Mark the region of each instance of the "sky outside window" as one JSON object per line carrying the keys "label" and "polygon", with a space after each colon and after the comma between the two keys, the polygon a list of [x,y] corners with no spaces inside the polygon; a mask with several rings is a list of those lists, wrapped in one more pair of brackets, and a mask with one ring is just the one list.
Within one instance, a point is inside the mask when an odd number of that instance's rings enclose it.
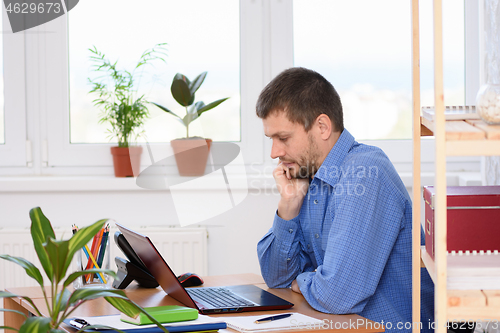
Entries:
{"label": "sky outside window", "polygon": [[[0,144],[5,144],[5,121],[4,116],[5,118],[4,107],[4,90],[3,67],[3,34],[0,34]],[[0,26],[3,26],[3,22],[1,12],[0,15]]]}
{"label": "sky outside window", "polygon": [[[118,68],[132,71],[143,52],[158,43],[168,43],[166,63],[156,62],[154,67],[145,67],[138,82],[139,93],[145,94],[147,100],[163,105],[183,117],[185,110],[171,97],[170,86],[174,75],[179,72],[192,79],[204,71],[208,71],[207,78],[196,95],[196,101],[203,101],[207,104],[220,98],[231,97],[226,102],[206,113],[190,125],[190,134],[211,138],[215,141],[240,141],[240,136],[239,3],[233,0],[187,0],[179,1],[147,0],[138,2],[134,0],[86,0],[80,2],[68,15],[69,28],[70,130],[71,143],[108,143],[109,139],[106,131],[109,126],[98,123],[100,112],[92,103],[95,96],[88,94],[91,88],[87,78],[97,76],[91,70],[88,49],[94,46],[111,61],[118,61]],[[173,139],[185,136],[185,128],[174,118],[154,106],[149,106],[151,116],[145,123],[145,133],[149,142],[168,142]]]}
{"label": "sky outside window", "polygon": [[[365,0],[294,0],[294,65],[306,67],[315,70],[327,78],[339,92],[343,104],[345,126],[358,140],[377,139],[410,139],[412,132],[411,29],[411,0],[383,0],[379,1]],[[443,5],[444,21],[444,58],[445,102],[449,105],[464,105],[464,31],[463,0],[445,0]],[[421,31],[421,73],[422,105],[433,105],[432,0],[420,1]]]}

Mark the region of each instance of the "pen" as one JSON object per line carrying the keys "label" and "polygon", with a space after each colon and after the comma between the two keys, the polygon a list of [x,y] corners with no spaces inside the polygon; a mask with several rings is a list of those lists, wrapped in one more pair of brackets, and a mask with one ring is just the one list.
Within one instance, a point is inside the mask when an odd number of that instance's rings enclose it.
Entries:
{"label": "pen", "polygon": [[83,329],[84,327],[89,326],[88,321],[87,323],[84,319],[80,319],[76,318],[72,320],[71,319],[69,323],[70,325],[79,329]]}
{"label": "pen", "polygon": [[284,314],[273,316],[268,317],[256,320],[255,323],[258,324],[270,321],[273,321],[282,319],[290,317],[292,314],[290,313],[288,314]]}

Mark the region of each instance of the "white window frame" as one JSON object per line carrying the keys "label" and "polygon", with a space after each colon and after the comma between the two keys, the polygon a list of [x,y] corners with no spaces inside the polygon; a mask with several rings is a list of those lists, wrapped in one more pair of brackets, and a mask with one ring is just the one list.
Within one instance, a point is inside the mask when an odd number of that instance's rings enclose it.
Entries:
{"label": "white window frame", "polygon": [[[67,19],[65,15],[43,25],[30,29],[28,33],[17,33],[15,45],[6,47],[9,35],[4,35],[5,64],[12,62],[14,66],[4,66],[11,70],[5,73],[6,86],[13,91],[6,92],[6,145],[0,146],[0,171],[1,175],[32,173],[40,175],[112,175],[112,160],[109,148],[114,144],[69,144],[68,50]],[[292,1],[272,0],[240,0],[240,35],[241,139],[239,143],[249,173],[268,173],[270,165],[274,164],[270,158],[271,142],[264,137],[261,120],[255,116],[255,103],[261,90],[270,80],[284,69],[293,66],[293,14]],[[466,73],[474,73],[480,53],[471,51],[469,45],[480,41],[477,15],[481,16],[481,8],[475,0],[466,0]],[[411,172],[411,140],[371,140],[364,143],[378,146],[383,149],[400,172]],[[423,139],[422,148],[423,172],[426,164],[432,164],[434,157],[431,141]],[[452,158],[456,165],[479,163],[475,157]],[[466,86],[466,101],[476,94],[479,83]],[[154,149],[162,150],[171,155],[170,144],[151,144]],[[174,164],[158,168],[163,173],[172,174],[176,173]],[[143,167],[151,164],[147,152],[143,156]],[[29,142],[32,142],[33,154],[28,150]],[[4,31],[7,19],[4,12]],[[476,19],[468,13],[476,13]],[[8,96],[16,96],[8,101]],[[12,110],[24,110],[19,113]]]}
{"label": "white window frame", "polygon": [[[464,0],[465,10],[465,27],[466,33],[465,48],[466,52],[465,57],[465,70],[466,76],[465,81],[470,80],[469,84],[465,84],[465,94],[466,98],[465,102],[475,104],[475,96],[479,88],[479,78],[472,73],[478,73],[480,52],[478,48],[471,48],[475,45],[479,45],[480,36],[479,32],[478,13],[480,6],[476,0]],[[411,139],[402,139],[398,140],[359,140],[360,143],[376,146],[383,150],[395,166],[398,172],[411,172],[412,168],[412,151],[413,147]],[[429,171],[433,171],[434,153],[434,145],[431,139],[422,139],[422,152],[421,159],[423,172]],[[479,168],[480,157],[474,157],[464,156],[447,158],[450,170],[461,170],[461,163],[476,164]],[[410,34],[407,38],[411,38]],[[469,44],[471,46],[468,50]],[[290,7],[292,2],[290,1]]]}
{"label": "white window frame", "polygon": [[31,142],[27,141],[26,130],[26,107],[25,86],[26,82],[25,71],[25,35],[21,32],[15,34],[10,31],[12,31],[3,4],[2,7],[2,16],[3,46],[4,96],[4,111],[5,143],[0,145],[0,169],[3,174],[7,174],[12,173],[12,168],[24,167],[29,166],[32,161],[30,152]]}
{"label": "white window frame", "polygon": [[[42,134],[47,143],[47,155],[44,161],[52,174],[112,174],[112,159],[109,148],[117,144],[70,144],[69,131],[68,56],[67,16],[45,23],[43,29],[55,32],[45,36],[45,41],[41,43],[39,62],[41,67],[46,67],[45,83],[42,88],[41,95],[46,96],[44,111],[47,121],[46,131]],[[262,1],[241,0],[240,5],[240,31],[241,117],[241,142],[234,142],[240,146],[244,160],[248,163],[263,163],[263,157],[262,150],[264,137],[261,122],[255,115],[255,101],[263,86],[264,78],[264,71],[255,71],[254,68],[265,68],[265,60],[262,56],[264,45],[262,41],[264,33]],[[151,144],[153,151],[163,151],[164,156],[173,155],[170,144]],[[142,160],[142,167],[152,165],[146,150]],[[167,174],[176,172],[174,165],[161,166],[163,173],[167,169]]]}

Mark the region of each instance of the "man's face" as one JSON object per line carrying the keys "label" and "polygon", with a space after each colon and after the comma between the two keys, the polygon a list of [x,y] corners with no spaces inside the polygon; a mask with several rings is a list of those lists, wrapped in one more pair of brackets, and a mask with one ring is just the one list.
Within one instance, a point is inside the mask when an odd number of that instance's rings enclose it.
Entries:
{"label": "man's face", "polygon": [[314,175],[320,165],[318,164],[319,152],[315,139],[311,132],[306,132],[303,125],[289,121],[283,111],[272,112],[265,120],[263,118],[264,132],[266,136],[272,139],[272,144],[271,159],[279,158],[282,164],[289,168],[292,177],[297,178],[308,178]]}

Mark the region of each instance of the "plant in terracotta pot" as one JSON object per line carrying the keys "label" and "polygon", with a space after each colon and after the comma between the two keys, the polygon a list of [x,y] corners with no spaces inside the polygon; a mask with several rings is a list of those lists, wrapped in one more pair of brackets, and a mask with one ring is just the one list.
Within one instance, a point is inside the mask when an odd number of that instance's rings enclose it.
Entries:
{"label": "plant in terracotta pot", "polygon": [[212,109],[229,98],[223,98],[207,104],[202,101],[195,102],[195,94],[206,78],[207,72],[203,72],[191,82],[185,75],[178,73],[174,76],[171,87],[171,92],[173,97],[181,106],[185,107],[186,113],[184,117],[180,116],[163,106],[153,102],[151,102],[167,113],[177,118],[186,127],[186,137],[170,141],[173,149],[179,173],[182,176],[199,176],[204,174],[212,140],[199,137],[190,137],[189,132],[189,124],[200,117],[203,113]]}
{"label": "plant in terracotta pot", "polygon": [[[133,317],[142,312],[165,332],[169,333],[164,327],[141,307],[130,300],[122,290],[95,288],[83,288],[74,290],[70,287],[74,281],[85,274],[96,273],[105,273],[116,278],[116,274],[112,270],[100,269],[79,270],[66,276],[74,255],[79,250],[92,239],[108,220],[102,219],[87,227],[81,229],[68,240],[56,240],[53,228],[50,222],[45,216],[40,208],[36,207],[30,210],[31,226],[31,233],[35,250],[50,285],[47,287],[40,271],[34,264],[23,258],[4,254],[0,255],[0,258],[13,262],[19,265],[25,270],[27,275],[35,280],[41,288],[44,304],[38,303],[28,297],[0,290],[0,298],[21,298],[32,306],[35,316],[26,317],[23,312],[7,309],[0,309],[0,311],[14,312],[26,318],[18,331],[20,332],[59,333],[66,332],[61,329],[62,322],[72,317],[73,312],[79,308],[83,303],[102,297],[114,307],[125,314]],[[95,328],[111,328],[104,326],[87,326],[84,330]],[[0,326],[0,329],[9,329],[17,331],[14,327]]]}
{"label": "plant in terracotta pot", "polygon": [[93,64],[93,71],[103,74],[97,78],[88,80],[92,85],[91,93],[98,96],[94,99],[94,105],[100,108],[102,112],[99,123],[108,122],[111,126],[109,133],[110,138],[116,137],[119,145],[110,149],[113,156],[114,168],[116,177],[130,177],[139,172],[142,147],[131,144],[144,133],[142,128],[145,120],[149,115],[145,96],[137,93],[135,85],[136,70],[144,65],[151,64],[154,60],[165,61],[165,43],[160,43],[143,53],[133,71],[131,72],[117,68],[117,61],[113,63],[95,47],[89,50],[91,53],[90,60]]}

